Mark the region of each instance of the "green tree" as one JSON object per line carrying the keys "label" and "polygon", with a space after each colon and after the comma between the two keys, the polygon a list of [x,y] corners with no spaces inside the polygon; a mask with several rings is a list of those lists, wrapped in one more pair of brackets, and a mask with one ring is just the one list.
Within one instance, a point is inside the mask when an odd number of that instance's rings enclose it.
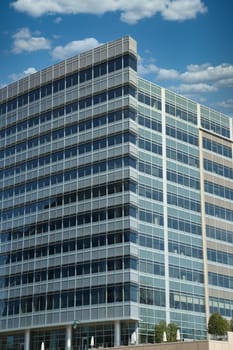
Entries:
{"label": "green tree", "polygon": [[228,331],[229,327],[228,321],[224,318],[217,312],[215,313],[214,313],[210,316],[208,324],[208,333],[214,335],[215,337],[224,335],[227,331]]}
{"label": "green tree", "polygon": [[176,338],[178,327],[175,323],[170,323],[169,325],[168,323],[167,330],[167,338],[168,342],[175,342],[176,340]]}
{"label": "green tree", "polygon": [[163,335],[165,331],[166,333],[168,342],[175,342],[176,340],[176,336],[178,327],[176,324],[172,323],[171,323],[167,325],[165,321],[160,321],[155,327],[155,342],[157,343],[161,343],[163,340]]}
{"label": "green tree", "polygon": [[163,340],[163,334],[167,329],[166,322],[164,321],[160,321],[159,324],[155,325],[155,342],[157,343],[161,343]]}
{"label": "green tree", "polygon": [[233,318],[231,318],[231,320],[229,322],[229,331],[233,332]]}

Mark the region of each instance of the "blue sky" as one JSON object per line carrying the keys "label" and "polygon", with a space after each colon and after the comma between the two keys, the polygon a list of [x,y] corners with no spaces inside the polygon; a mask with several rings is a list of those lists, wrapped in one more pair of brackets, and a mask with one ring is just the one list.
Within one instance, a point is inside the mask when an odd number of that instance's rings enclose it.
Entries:
{"label": "blue sky", "polygon": [[138,41],[139,65],[139,74],[143,77],[226,114],[233,116],[233,0],[227,0],[56,0],[2,0],[0,7],[0,49],[1,53],[0,86],[8,84],[23,77],[81,52],[125,35],[130,35]]}

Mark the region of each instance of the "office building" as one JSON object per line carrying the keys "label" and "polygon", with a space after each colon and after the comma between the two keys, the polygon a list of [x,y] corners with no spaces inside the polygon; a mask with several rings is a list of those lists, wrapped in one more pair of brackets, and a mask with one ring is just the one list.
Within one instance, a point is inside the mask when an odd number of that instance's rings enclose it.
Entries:
{"label": "office building", "polygon": [[42,345],[47,349],[85,350],[91,345],[102,347],[154,342],[154,326],[162,320],[179,325],[182,338],[205,339],[209,315],[216,310],[229,319],[233,316],[233,168],[232,152],[233,126],[231,118],[169,91],[139,77],[137,71],[137,43],[130,37],[123,37],[28,76],[0,90],[0,198],[1,202],[0,237],[0,349],[40,350]]}

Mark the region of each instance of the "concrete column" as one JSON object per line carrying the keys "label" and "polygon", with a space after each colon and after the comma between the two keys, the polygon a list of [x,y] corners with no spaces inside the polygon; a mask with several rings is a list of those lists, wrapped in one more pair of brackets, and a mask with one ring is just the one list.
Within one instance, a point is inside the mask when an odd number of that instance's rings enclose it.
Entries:
{"label": "concrete column", "polygon": [[[168,227],[167,220],[168,216],[167,193],[167,161],[165,156],[164,155],[162,163],[163,169],[163,202],[164,224],[164,252],[165,274],[165,291],[166,313],[166,319],[164,320],[168,325],[170,322],[170,301],[169,268],[169,263],[168,236]],[[165,89],[163,88],[161,89],[162,105],[162,144],[163,154],[166,154],[166,120],[165,99],[166,99],[165,94]]]}
{"label": "concrete column", "polygon": [[114,347],[119,347],[120,345],[120,322],[118,321],[117,320],[114,324]]}
{"label": "concrete column", "polygon": [[138,346],[139,340],[139,322],[136,322],[135,332],[136,334],[136,343]]}
{"label": "concrete column", "polygon": [[71,350],[72,348],[72,326],[70,325],[69,324],[66,328],[66,350]]}
{"label": "concrete column", "polygon": [[24,350],[30,350],[30,331],[28,328],[26,331],[25,329],[24,338]]}

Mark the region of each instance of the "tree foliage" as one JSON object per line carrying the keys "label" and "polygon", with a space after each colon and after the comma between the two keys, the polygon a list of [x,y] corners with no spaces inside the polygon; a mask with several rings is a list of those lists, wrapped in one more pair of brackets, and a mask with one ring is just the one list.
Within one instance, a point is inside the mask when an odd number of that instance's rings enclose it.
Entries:
{"label": "tree foliage", "polygon": [[218,313],[216,313],[218,312],[214,313],[210,316],[208,324],[208,333],[216,336],[221,336],[225,334],[228,331],[229,327],[228,321],[224,318]]}
{"label": "tree foliage", "polygon": [[163,340],[163,335],[165,331],[166,333],[168,342],[175,342],[176,340],[176,336],[178,327],[176,324],[172,323],[171,323],[167,325],[165,321],[160,321],[155,327],[155,342],[157,343],[161,343]]}
{"label": "tree foliage", "polygon": [[233,332],[233,318],[231,318],[231,320],[229,322],[229,331]]}
{"label": "tree foliage", "polygon": [[169,325],[168,323],[167,330],[167,340],[170,342],[175,342],[176,340],[176,338],[178,327],[175,323],[170,323]]}
{"label": "tree foliage", "polygon": [[166,330],[167,326],[166,327],[166,322],[164,321],[160,321],[159,324],[155,325],[155,342],[157,343],[161,343],[163,340],[163,334]]}

